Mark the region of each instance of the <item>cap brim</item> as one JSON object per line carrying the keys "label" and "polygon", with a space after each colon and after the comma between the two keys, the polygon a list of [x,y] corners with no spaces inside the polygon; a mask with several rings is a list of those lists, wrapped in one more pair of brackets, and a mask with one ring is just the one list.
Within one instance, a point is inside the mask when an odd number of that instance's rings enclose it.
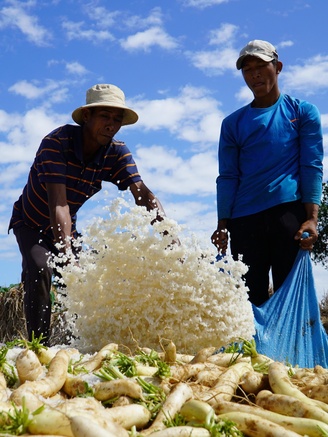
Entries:
{"label": "cap brim", "polygon": [[259,58],[266,62],[269,62],[277,58],[273,57],[275,56],[270,56],[263,54],[248,54],[248,53],[239,57],[236,63],[236,66],[239,71],[242,67],[242,64],[245,58],[249,56]]}
{"label": "cap brim", "polygon": [[82,111],[83,108],[96,107],[107,107],[120,108],[124,110],[122,125],[128,125],[136,123],[138,119],[139,118],[137,113],[131,109],[125,106],[121,105],[110,104],[102,103],[101,104],[97,103],[92,103],[90,104],[84,105],[76,109],[72,112],[72,118],[77,124],[81,125],[83,124]]}

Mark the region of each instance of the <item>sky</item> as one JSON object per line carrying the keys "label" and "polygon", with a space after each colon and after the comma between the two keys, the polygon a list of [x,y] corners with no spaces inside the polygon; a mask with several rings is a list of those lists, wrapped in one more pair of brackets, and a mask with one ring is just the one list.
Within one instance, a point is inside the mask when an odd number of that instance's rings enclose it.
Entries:
{"label": "sky", "polygon": [[[210,237],[216,226],[216,178],[218,173],[217,152],[221,122],[225,116],[251,101],[252,96],[235,65],[240,50],[249,40],[262,39],[274,44],[284,65],[279,81],[281,91],[315,104],[321,113],[324,138],[324,182],[328,179],[328,68],[327,21],[328,3],[324,0],[309,1],[301,0],[82,0],[1,0],[0,5],[0,252],[0,287],[20,282],[21,259],[14,235],[7,232],[13,204],[21,194],[37,149],[43,136],[62,124],[72,123],[71,112],[85,103],[85,91],[96,83],[113,83],[125,92],[127,104],[139,114],[139,120],[135,125],[122,127],[116,138],[125,142],[132,152],[144,182],[159,198],[168,216],[183,224],[206,245],[211,245]],[[79,212],[78,225],[81,231],[97,216],[105,215],[104,206],[121,194],[114,185],[105,183],[101,192],[87,202]],[[318,299],[328,290],[328,270],[314,265],[313,270]]]}

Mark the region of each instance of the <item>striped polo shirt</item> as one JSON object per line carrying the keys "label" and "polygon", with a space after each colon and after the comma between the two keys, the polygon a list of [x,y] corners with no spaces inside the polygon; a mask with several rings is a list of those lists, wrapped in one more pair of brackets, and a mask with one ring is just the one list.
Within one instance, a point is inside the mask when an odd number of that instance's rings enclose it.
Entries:
{"label": "striped polo shirt", "polygon": [[66,184],[66,194],[72,220],[72,235],[75,231],[76,213],[85,202],[102,188],[102,181],[107,181],[116,185],[119,190],[126,190],[131,184],[141,180],[135,161],[125,143],[113,139],[109,145],[100,149],[90,162],[84,164],[82,154],[82,126],[72,125],[67,124],[56,129],[43,139],[38,150],[33,164],[30,170],[27,183],[24,188],[22,194],[14,204],[13,211],[8,230],[18,228],[24,224],[47,234],[53,239],[53,235],[50,226],[50,220],[47,199],[46,183],[61,183]]}

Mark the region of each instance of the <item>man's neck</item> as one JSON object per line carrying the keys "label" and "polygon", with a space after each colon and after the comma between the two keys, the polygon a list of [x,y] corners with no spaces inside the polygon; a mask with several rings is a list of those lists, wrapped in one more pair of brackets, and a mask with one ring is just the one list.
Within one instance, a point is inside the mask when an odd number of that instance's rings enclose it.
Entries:
{"label": "man's neck", "polygon": [[255,98],[257,97],[255,97],[251,104],[252,107],[257,108],[266,108],[274,105],[278,100],[280,96],[280,92],[279,92],[272,95],[268,95],[264,97]]}

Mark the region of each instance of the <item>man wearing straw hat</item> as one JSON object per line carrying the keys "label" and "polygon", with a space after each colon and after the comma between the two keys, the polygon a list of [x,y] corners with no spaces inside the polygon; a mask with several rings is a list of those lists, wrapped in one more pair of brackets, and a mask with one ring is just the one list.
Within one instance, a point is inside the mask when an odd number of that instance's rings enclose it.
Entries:
{"label": "man wearing straw hat", "polygon": [[122,126],[136,123],[138,119],[137,113],[126,106],[124,92],[114,84],[97,84],[86,92],[86,104],[74,110],[71,116],[77,125],[67,124],[54,130],[42,140],[29,174],[28,180],[19,199],[15,202],[9,227],[15,234],[22,256],[22,282],[24,286],[24,308],[29,339],[44,334],[46,345],[49,339],[51,312],[50,292],[53,269],[47,265],[50,253],[58,255],[58,242],[63,252],[72,248],[72,242],[77,235],[76,228],[76,214],[82,205],[102,188],[102,181],[107,181],[116,185],[119,190],[131,190],[137,205],[144,206],[149,210],[156,209],[159,221],[165,214],[159,201],[143,182],[131,153],[125,144],[113,139]]}

